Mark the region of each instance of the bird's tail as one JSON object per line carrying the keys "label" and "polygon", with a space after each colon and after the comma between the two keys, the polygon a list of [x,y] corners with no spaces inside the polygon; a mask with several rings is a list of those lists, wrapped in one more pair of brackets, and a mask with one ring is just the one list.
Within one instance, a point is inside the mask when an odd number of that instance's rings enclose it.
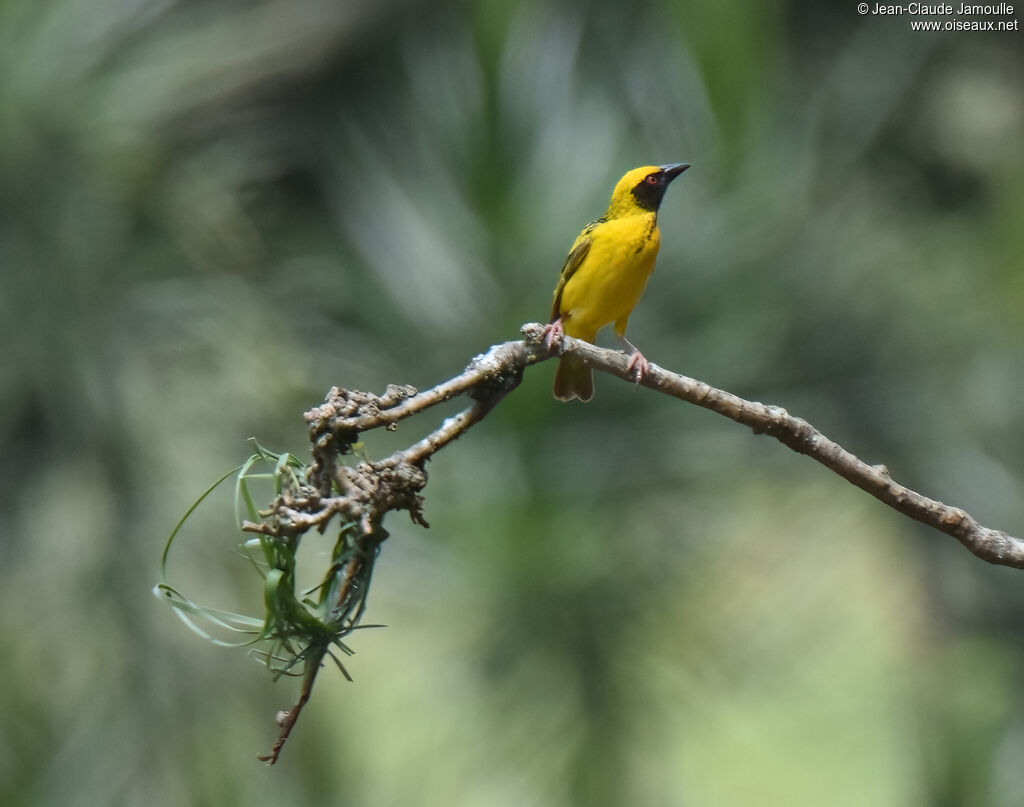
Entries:
{"label": "bird's tail", "polygon": [[577,398],[583,402],[589,401],[593,395],[593,376],[591,368],[575,357],[567,356],[560,359],[554,382],[554,397],[560,401],[567,402]]}

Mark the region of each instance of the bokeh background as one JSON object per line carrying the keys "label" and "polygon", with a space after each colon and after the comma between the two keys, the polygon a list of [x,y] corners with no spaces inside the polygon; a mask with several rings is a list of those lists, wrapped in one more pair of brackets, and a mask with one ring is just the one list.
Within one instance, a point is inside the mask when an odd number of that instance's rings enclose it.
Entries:
{"label": "bokeh background", "polygon": [[[546,316],[560,263],[579,227],[602,212],[612,185],[631,166],[685,160],[694,164],[665,198],[660,264],[629,332],[654,362],[801,415],[869,462],[885,462],[897,479],[1017,535],[1024,529],[1024,58],[1020,33],[914,34],[907,18],[860,16],[851,2],[338,2],[334,0],[4,0],[0,5],[0,437],[3,447],[0,564],[0,801],[5,805],[1020,805],[1024,797],[1024,576],[981,563],[949,538],[908,521],[806,459],[714,415],[603,377],[591,405],[558,405],[549,397],[553,363],[540,364],[485,422],[430,463],[425,530],[392,516],[366,620],[390,626],[353,635],[352,684],[329,668],[276,769],[256,762],[276,736],[273,714],[296,698],[294,681],[273,682],[254,660],[199,640],[152,596],[163,540],[207,485],[249,455],[248,437],[308,457],[303,415],[334,384],[379,392],[388,382],[429,386],[458,372],[472,356]],[[260,614],[259,579],[237,554],[230,491],[223,491],[192,518],[172,559],[172,581],[196,601]],[[437,424],[433,413],[393,435],[368,435],[366,452],[377,457]]]}

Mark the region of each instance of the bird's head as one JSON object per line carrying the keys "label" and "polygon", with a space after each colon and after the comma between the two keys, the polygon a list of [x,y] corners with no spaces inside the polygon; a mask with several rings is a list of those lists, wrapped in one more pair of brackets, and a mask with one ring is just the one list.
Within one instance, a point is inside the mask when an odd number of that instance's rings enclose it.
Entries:
{"label": "bird's head", "polygon": [[633,169],[625,174],[619,181],[614,189],[609,207],[609,214],[621,214],[638,208],[647,211],[657,211],[670,182],[691,166],[685,162],[660,166],[644,166]]}

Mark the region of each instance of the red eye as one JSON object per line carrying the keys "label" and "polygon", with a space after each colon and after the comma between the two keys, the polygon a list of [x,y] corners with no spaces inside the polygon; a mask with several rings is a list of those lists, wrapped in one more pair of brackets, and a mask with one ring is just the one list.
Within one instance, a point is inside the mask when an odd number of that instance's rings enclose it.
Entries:
{"label": "red eye", "polygon": [[650,185],[656,185],[658,182],[658,174],[652,174],[645,177],[645,182]]}

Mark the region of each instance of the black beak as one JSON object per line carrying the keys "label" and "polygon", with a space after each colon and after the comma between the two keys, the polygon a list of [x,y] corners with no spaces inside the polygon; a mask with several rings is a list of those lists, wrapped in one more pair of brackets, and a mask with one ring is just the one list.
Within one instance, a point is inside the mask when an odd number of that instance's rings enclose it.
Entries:
{"label": "black beak", "polygon": [[676,164],[670,164],[659,166],[659,170],[664,174],[666,183],[668,184],[686,170],[692,166],[686,163],[678,163]]}

